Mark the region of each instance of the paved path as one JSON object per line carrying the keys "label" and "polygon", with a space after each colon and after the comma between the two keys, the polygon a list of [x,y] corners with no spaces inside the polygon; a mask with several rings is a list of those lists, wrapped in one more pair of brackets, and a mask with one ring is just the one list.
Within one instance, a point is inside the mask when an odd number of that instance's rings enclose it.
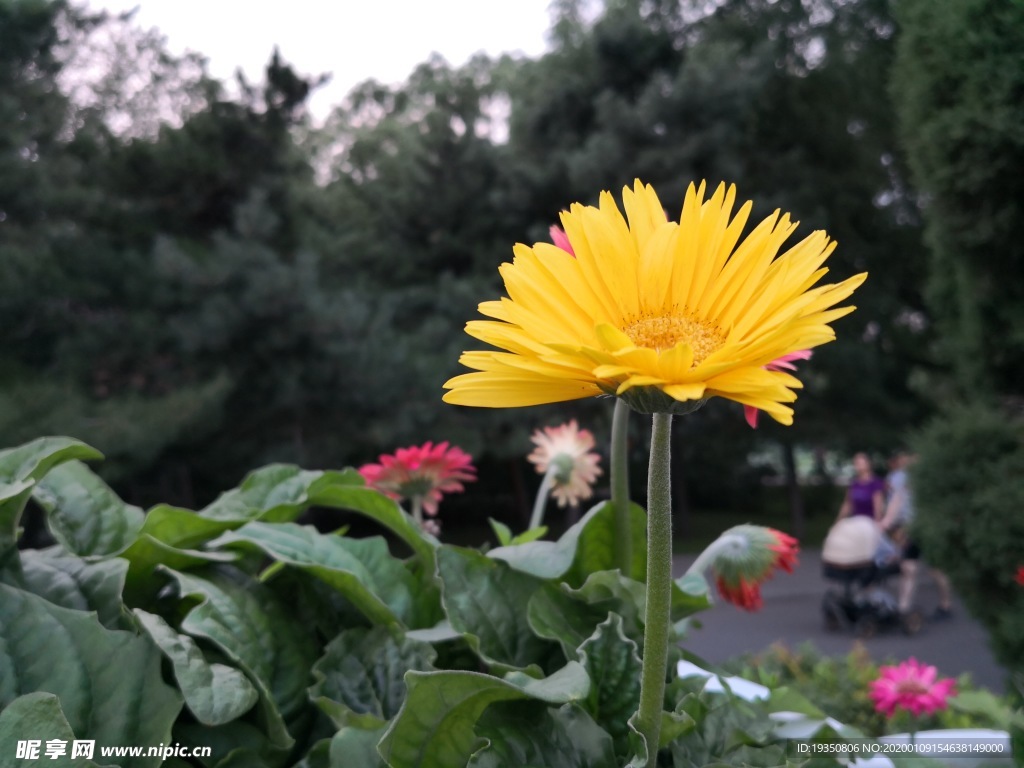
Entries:
{"label": "paved path", "polygon": [[[1004,690],[1006,675],[996,663],[988,646],[986,633],[970,616],[959,601],[954,600],[953,617],[940,621],[927,621],[918,634],[909,637],[897,629],[890,629],[864,641],[857,641],[852,632],[827,632],[824,628],[821,607],[822,597],[830,585],[821,575],[820,551],[801,550],[799,565],[792,574],[779,573],[763,586],[764,608],[751,614],[718,600],[714,608],[700,615],[703,627],[694,630],[685,642],[686,648],[711,662],[721,662],[744,653],[761,651],[778,641],[792,648],[809,640],[822,653],[832,656],[845,655],[861,642],[875,661],[901,660],[913,655],[920,661],[935,665],[942,674],[955,677],[967,671],[976,685],[985,686],[998,693]],[[927,575],[918,575],[917,604],[928,616],[937,604],[937,591]],[[676,556],[674,565],[677,576],[683,573],[693,556]],[[895,591],[898,582],[894,577],[888,586]]]}

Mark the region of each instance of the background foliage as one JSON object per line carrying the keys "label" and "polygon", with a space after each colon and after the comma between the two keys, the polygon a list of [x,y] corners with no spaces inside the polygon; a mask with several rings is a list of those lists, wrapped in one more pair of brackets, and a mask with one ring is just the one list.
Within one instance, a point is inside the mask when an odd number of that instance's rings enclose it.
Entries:
{"label": "background foliage", "polygon": [[[367,460],[383,450],[426,439],[457,441],[521,489],[508,498],[481,484],[506,517],[525,505],[527,435],[548,413],[487,413],[440,407],[438,392],[470,340],[459,330],[481,300],[499,295],[496,266],[509,257],[512,242],[545,239],[560,209],[641,177],[678,202],[690,178],[735,181],[762,217],[779,205],[802,219],[802,231],[824,226],[841,243],[831,266],[837,278],[867,268],[872,276],[857,313],[842,323],[838,341],[805,366],[806,388],[796,429],[748,431],[736,409],[718,403],[692,419],[705,447],[697,454],[680,435],[678,449],[695,508],[751,507],[737,487],[751,449],[766,446],[888,449],[932,407],[914,388],[915,375],[932,368],[930,318],[922,293],[927,267],[918,197],[910,186],[887,89],[901,31],[888,3],[728,0],[707,8],[688,3],[610,0],[593,19],[571,0],[554,4],[550,52],[535,60],[478,58],[459,68],[431,58],[399,86],[368,82],[355,89],[322,126],[312,125],[304,101],[320,78],[296,73],[276,51],[260,84],[242,83],[237,97],[207,75],[198,61],[170,56],[159,36],[63,2],[4,0],[0,78],[7,150],[0,153],[0,278],[8,288],[0,300],[0,430],[13,442],[45,433],[73,434],[96,443],[110,457],[103,474],[135,502],[205,503],[255,464],[276,459],[320,466]],[[608,406],[599,402],[574,404],[569,409],[599,431],[609,421]],[[154,73],[147,89],[131,85],[132,61]]]}

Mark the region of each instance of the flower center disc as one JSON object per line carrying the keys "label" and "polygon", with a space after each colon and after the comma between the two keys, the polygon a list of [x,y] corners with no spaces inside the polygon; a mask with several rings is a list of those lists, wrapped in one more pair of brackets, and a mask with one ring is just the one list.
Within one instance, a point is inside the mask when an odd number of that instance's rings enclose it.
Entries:
{"label": "flower center disc", "polygon": [[622,330],[635,345],[659,351],[670,349],[680,342],[687,342],[693,351],[694,365],[698,364],[724,344],[725,339],[718,327],[700,322],[686,315],[671,314],[663,315],[653,315],[643,314],[623,326]]}

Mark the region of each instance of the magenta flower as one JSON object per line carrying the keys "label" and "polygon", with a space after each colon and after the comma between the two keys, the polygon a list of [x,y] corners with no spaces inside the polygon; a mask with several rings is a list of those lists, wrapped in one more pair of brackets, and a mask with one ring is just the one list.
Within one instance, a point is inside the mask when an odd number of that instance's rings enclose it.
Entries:
{"label": "magenta flower", "polygon": [[[797,360],[808,360],[812,355],[811,350],[803,350],[784,355],[764,366],[765,370],[774,371],[779,371],[783,369],[795,371],[797,367],[791,362]],[[759,411],[756,407],[745,405],[744,410],[747,423],[753,428],[757,428],[758,417]]]}
{"label": "magenta flower", "polygon": [[874,702],[876,710],[891,718],[898,709],[903,709],[917,716],[934,713],[947,707],[949,697],[955,695],[955,681],[951,678],[937,679],[937,669],[933,666],[921,664],[913,656],[906,661],[894,666],[881,666],[880,677],[871,683],[870,695]]}
{"label": "magenta flower", "polygon": [[748,611],[758,611],[764,604],[759,586],[780,570],[791,573],[797,564],[798,544],[796,539],[777,530],[761,526],[741,525],[728,530],[712,547],[721,546],[710,566],[719,592],[726,601]]}
{"label": "magenta flower", "polygon": [[396,500],[411,500],[415,512],[420,507],[429,515],[436,515],[438,506],[444,494],[464,491],[463,483],[476,480],[476,470],[469,455],[457,447],[450,447],[446,441],[435,445],[428,441],[422,445],[399,449],[392,455],[382,454],[378,464],[366,464],[358,470],[368,485]]}

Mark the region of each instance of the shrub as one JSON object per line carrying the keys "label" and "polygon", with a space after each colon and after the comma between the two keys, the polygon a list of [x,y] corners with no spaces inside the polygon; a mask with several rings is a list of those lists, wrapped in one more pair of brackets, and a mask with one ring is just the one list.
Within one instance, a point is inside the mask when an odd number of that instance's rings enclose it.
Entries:
{"label": "shrub", "polygon": [[970,612],[987,628],[995,657],[1012,672],[1024,672],[1024,587],[1014,581],[1018,569],[1024,560],[1024,425],[996,410],[975,406],[948,415],[933,422],[914,442],[920,458],[912,470],[916,514],[914,532],[929,563],[945,571]]}

